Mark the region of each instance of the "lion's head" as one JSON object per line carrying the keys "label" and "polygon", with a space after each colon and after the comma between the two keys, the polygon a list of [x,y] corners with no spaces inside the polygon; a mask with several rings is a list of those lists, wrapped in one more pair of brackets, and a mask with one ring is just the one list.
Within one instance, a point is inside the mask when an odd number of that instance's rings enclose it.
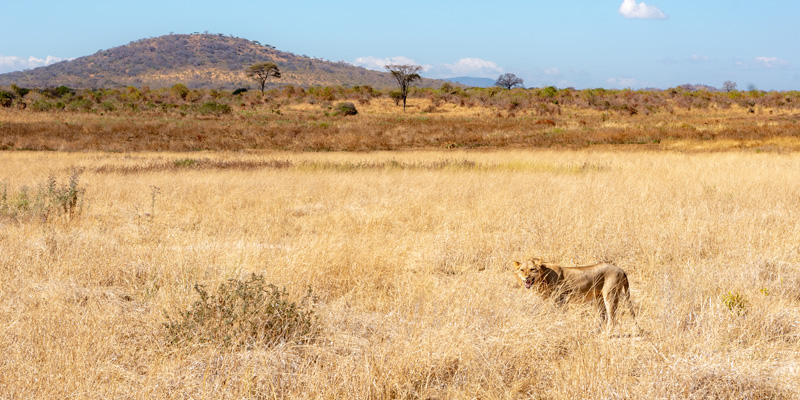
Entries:
{"label": "lion's head", "polygon": [[519,278],[525,285],[526,289],[530,289],[533,285],[542,282],[543,276],[545,270],[545,266],[542,260],[538,258],[534,258],[523,262],[514,261],[515,272]]}

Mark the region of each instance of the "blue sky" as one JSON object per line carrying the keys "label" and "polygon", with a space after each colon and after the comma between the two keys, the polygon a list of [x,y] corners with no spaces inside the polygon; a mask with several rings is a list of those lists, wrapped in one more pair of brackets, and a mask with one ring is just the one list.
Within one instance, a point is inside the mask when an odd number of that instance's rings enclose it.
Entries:
{"label": "blue sky", "polygon": [[142,38],[174,33],[208,32],[230,34],[275,46],[281,50],[336,61],[340,60],[377,69],[391,60],[424,65],[426,77],[472,76],[494,78],[507,71],[524,78],[526,86],[633,88],[653,87],[666,88],[688,83],[720,87],[725,80],[732,80],[743,90],[751,85],[764,90],[800,90],[800,0],[751,1],[737,0],[634,0],[424,1],[410,0],[399,2],[377,1],[191,1],[3,1],[0,8],[5,34],[0,37],[0,73],[30,68],[63,59],[76,58]]}

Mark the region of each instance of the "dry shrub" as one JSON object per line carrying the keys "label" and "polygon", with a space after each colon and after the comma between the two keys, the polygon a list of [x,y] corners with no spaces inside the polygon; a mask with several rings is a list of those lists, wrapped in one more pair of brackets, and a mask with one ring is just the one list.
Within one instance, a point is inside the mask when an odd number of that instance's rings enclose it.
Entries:
{"label": "dry shrub", "polygon": [[8,186],[4,183],[0,184],[0,216],[5,216],[17,219],[39,218],[45,221],[58,217],[74,218],[82,212],[84,204],[85,187],[80,187],[79,178],[82,171],[78,169],[72,169],[67,182],[59,185],[55,177],[51,176],[44,182],[36,186],[36,193],[31,193],[29,186],[22,186],[16,193],[8,191]]}
{"label": "dry shrub", "polygon": [[179,311],[177,316],[165,323],[168,342],[179,345],[187,343],[207,343],[212,345],[248,349],[260,346],[270,346],[287,342],[308,342],[316,330],[316,319],[311,290],[301,299],[299,304],[290,300],[288,292],[274,285],[265,283],[263,276],[252,274],[247,280],[231,280],[220,285],[216,292],[209,294],[202,285],[195,284],[194,289],[200,297],[188,311]]}

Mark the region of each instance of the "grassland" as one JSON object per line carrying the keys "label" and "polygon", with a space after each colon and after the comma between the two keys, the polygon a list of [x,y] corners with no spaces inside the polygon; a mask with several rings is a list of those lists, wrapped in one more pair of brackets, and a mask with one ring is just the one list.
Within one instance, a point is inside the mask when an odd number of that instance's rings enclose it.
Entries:
{"label": "grassland", "polygon": [[[46,152],[10,151],[0,152],[0,179],[6,189],[0,235],[0,399],[125,398],[548,398],[782,399],[800,397],[800,198],[800,155],[781,145],[760,153],[717,140],[687,139],[685,143],[709,145],[701,152],[662,151],[679,141],[626,147],[482,150],[436,149],[363,153],[262,151],[128,152]],[[299,301],[309,286],[315,295],[316,332],[311,340],[234,348],[222,342],[170,341],[164,324],[197,301],[196,283],[211,291],[231,279],[241,279],[257,272]],[[628,271],[644,337],[628,337],[633,328],[626,315],[614,336],[597,335],[594,311],[578,305],[562,309],[519,286],[508,269],[509,261],[535,255],[568,264],[611,259]],[[36,214],[18,207],[23,185],[31,193],[52,175],[60,188],[76,167],[80,174],[81,199],[74,213]],[[3,124],[22,115],[51,126],[62,115],[5,113]],[[111,146],[93,127],[108,122],[86,121],[86,136]],[[648,122],[628,119],[626,127],[622,131]],[[721,117],[719,127],[738,123]]]}

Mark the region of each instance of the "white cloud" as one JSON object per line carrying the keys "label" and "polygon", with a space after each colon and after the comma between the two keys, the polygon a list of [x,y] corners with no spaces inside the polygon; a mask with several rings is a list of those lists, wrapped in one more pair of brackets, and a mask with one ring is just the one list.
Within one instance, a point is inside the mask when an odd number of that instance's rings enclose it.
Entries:
{"label": "white cloud", "polygon": [[618,12],[626,18],[645,19],[666,19],[668,18],[657,6],[648,5],[644,2],[638,3],[634,0],[623,0]]}
{"label": "white cloud", "polygon": [[605,81],[613,87],[622,88],[627,88],[636,86],[640,83],[636,79],[630,78],[610,78]]}
{"label": "white cloud", "polygon": [[776,57],[766,57],[760,56],[762,57],[755,57],[754,61],[757,65],[770,68],[780,66],[785,66],[789,64],[787,61],[780,59]]}
{"label": "white cloud", "polygon": [[[358,66],[377,71],[386,71],[385,66],[393,64],[408,65],[420,65],[412,59],[402,56],[382,58],[378,58],[370,56],[356,58],[352,64]],[[432,67],[429,65],[421,65],[424,71]]]}
{"label": "white cloud", "polygon": [[449,77],[444,75],[457,76],[490,77],[497,77],[498,75],[503,73],[503,69],[494,62],[485,60],[478,58],[463,58],[452,64],[443,64],[434,68],[437,71],[430,71],[443,77]]}
{"label": "white cloud", "polygon": [[710,61],[710,57],[706,56],[703,56],[697,55],[696,54],[691,56],[691,60],[694,61]]}
{"label": "white cloud", "polygon": [[503,69],[494,62],[485,60],[478,58],[463,58],[451,64],[445,63],[433,65],[425,64],[421,64],[410,58],[402,56],[382,58],[370,56],[356,58],[351,64],[378,71],[385,71],[385,65],[392,64],[404,64],[421,65],[426,76],[436,78],[446,78],[463,76],[496,78],[499,74],[503,73]]}
{"label": "white cloud", "polygon": [[556,68],[548,68],[543,71],[544,74],[550,76],[559,75],[560,71]]}
{"label": "white cloud", "polygon": [[48,65],[65,60],[72,60],[69,58],[62,58],[48,55],[46,58],[42,59],[31,56],[26,59],[21,57],[13,56],[4,56],[0,55],[0,73],[10,72],[39,67]]}

